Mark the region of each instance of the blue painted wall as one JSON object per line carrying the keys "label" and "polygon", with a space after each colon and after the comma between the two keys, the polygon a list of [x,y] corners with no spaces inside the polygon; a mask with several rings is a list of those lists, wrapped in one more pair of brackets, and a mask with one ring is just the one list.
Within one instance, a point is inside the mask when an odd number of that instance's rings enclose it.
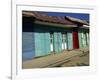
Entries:
{"label": "blue painted wall", "polygon": [[34,34],[31,32],[23,32],[22,35],[22,59],[24,60],[28,60],[33,58],[34,55],[35,57],[35,52],[34,39]]}

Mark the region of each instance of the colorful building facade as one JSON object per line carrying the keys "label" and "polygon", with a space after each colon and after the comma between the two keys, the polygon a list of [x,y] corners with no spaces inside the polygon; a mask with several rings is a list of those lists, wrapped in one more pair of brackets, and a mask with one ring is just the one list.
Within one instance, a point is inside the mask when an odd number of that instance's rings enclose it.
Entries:
{"label": "colorful building facade", "polygon": [[83,27],[83,25],[88,25],[90,24],[86,22],[81,20],[69,17],[58,17],[45,15],[41,13],[37,12],[29,12],[23,11],[22,22],[23,22],[22,41],[22,54],[23,60],[26,60],[31,59],[37,57],[45,56],[51,54],[60,54],[62,51],[67,50],[71,50],[85,47],[89,47],[89,27]]}

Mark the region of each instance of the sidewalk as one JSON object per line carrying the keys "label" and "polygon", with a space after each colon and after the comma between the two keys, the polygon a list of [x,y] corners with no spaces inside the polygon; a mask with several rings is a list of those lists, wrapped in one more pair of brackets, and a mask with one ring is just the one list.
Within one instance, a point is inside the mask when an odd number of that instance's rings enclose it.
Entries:
{"label": "sidewalk", "polygon": [[53,54],[46,56],[34,59],[26,61],[24,61],[22,65],[23,65],[23,69],[35,68],[39,68],[52,67],[57,65],[63,62],[68,61],[69,61],[69,59],[73,57],[82,55],[86,53],[87,52],[89,52],[89,48],[81,48],[83,49],[78,49],[70,51],[63,51],[62,53],[58,54]]}

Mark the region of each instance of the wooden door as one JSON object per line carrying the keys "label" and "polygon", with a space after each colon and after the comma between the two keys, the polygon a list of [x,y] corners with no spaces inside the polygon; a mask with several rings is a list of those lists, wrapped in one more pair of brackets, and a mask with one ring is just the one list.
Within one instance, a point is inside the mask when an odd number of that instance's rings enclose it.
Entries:
{"label": "wooden door", "polygon": [[78,32],[77,31],[73,31],[73,49],[78,49],[79,47],[78,34]]}

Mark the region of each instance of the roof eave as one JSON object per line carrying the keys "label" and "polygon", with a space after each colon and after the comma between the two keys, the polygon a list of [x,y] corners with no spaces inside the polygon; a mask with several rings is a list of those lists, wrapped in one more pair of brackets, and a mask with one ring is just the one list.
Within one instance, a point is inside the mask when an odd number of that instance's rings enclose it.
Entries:
{"label": "roof eave", "polygon": [[36,21],[33,23],[44,25],[54,26],[57,27],[70,28],[77,27],[77,25],[71,25],[65,24],[67,25],[61,24],[51,23],[38,21]]}

